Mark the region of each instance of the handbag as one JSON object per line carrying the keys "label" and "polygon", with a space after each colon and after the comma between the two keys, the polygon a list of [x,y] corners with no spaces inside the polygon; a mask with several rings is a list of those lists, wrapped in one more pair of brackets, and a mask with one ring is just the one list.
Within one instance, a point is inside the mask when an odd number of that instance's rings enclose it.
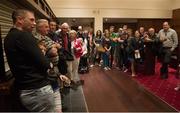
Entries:
{"label": "handbag", "polygon": [[105,51],[104,47],[101,45],[99,46],[96,47],[96,48],[98,52],[100,52],[104,53]]}

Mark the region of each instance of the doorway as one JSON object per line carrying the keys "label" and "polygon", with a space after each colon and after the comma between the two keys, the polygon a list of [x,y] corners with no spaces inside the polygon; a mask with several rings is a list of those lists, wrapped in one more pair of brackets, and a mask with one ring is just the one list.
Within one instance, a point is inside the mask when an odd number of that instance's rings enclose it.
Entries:
{"label": "doorway", "polygon": [[94,20],[96,19],[92,18],[70,18],[66,17],[68,18],[58,18],[57,20],[59,24],[61,24],[65,22],[68,23],[71,28],[72,29],[77,31],[78,30],[78,26],[82,26],[84,30],[88,30],[88,31],[93,28],[94,30]]}
{"label": "doorway", "polygon": [[129,29],[130,28],[133,29],[137,29],[138,21],[138,19],[123,18],[103,18],[103,32],[105,29],[109,29],[110,26],[114,26],[115,28],[115,32],[117,32],[119,28],[122,28],[124,26],[122,25],[127,25]]}

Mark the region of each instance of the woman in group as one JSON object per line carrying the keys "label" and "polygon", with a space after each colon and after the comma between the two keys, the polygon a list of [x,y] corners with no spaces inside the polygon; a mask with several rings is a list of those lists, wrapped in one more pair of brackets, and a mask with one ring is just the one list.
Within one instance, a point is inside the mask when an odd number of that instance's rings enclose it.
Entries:
{"label": "woman in group", "polygon": [[128,35],[127,42],[126,53],[127,51],[128,61],[130,62],[131,66],[132,77],[136,76],[135,73],[135,60],[134,55],[135,57],[135,52],[136,40],[135,39],[132,35],[132,29],[128,29],[127,31]]}
{"label": "woman in group", "polygon": [[101,30],[97,30],[96,34],[94,38],[94,41],[93,42],[95,46],[94,55],[94,61],[92,66],[91,64],[91,67],[96,64],[96,61],[98,65],[101,66],[100,62],[101,60],[101,54],[102,50],[101,52],[99,48],[102,47],[102,31]]}
{"label": "woman in group", "polygon": [[77,32],[75,30],[71,30],[69,34],[70,34],[71,46],[71,51],[74,58],[74,60],[69,63],[68,66],[68,71],[70,75],[72,83],[72,84],[74,83],[75,85],[78,81],[79,82],[78,68],[81,55],[83,54],[82,44],[82,40],[81,38],[77,39]]}
{"label": "woman in group", "polygon": [[110,55],[111,45],[110,35],[109,31],[106,31],[104,35],[104,37],[102,43],[103,47],[105,51],[105,52],[102,53],[103,63],[104,70],[111,70],[110,67],[110,60],[109,62],[110,58],[109,60]]}
{"label": "woman in group", "polygon": [[125,33],[122,33],[120,37],[119,36],[118,41],[119,53],[118,51],[119,57],[118,59],[119,69],[125,72],[127,72],[128,71],[127,66],[128,61],[127,63],[128,59],[127,58],[127,53],[125,49],[127,46],[127,40],[128,36],[127,33],[123,32]]}
{"label": "woman in group", "polygon": [[141,36],[139,31],[137,29],[135,32],[135,42],[134,55],[136,66],[135,65],[136,71],[137,72],[141,72],[140,68],[141,69],[139,66],[141,66],[138,64],[141,64],[143,60],[144,50],[144,39],[141,38],[140,36]]}

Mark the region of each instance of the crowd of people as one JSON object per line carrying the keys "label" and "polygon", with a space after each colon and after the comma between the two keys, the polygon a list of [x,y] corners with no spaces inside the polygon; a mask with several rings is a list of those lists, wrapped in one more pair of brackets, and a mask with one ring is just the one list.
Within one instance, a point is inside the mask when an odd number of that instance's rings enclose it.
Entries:
{"label": "crowd of people", "polygon": [[[27,110],[34,111],[62,112],[62,102],[60,91],[59,91],[63,84],[67,87],[72,87],[82,85],[84,81],[80,80],[79,73],[87,72],[97,65],[107,72],[115,68],[124,72],[130,71],[132,77],[137,76],[137,72],[138,64],[145,64],[148,66],[147,73],[151,75],[155,74],[155,61],[157,57],[161,59],[162,65],[160,70],[162,79],[168,79],[168,65],[170,62],[172,52],[174,51],[178,44],[178,39],[176,31],[170,28],[169,22],[163,22],[163,29],[156,33],[154,28],[150,28],[146,32],[143,26],[133,32],[133,30],[126,25],[121,28],[119,28],[117,33],[115,33],[115,27],[111,26],[103,31],[99,30],[98,29],[94,35],[93,31],[83,30],[83,26],[79,26],[77,31],[71,29],[68,23],[62,23],[58,29],[56,21],[49,21],[45,19],[39,19],[35,22],[34,12],[22,9],[20,9],[13,12],[12,17],[14,26],[9,32],[4,41],[6,55],[11,71],[15,78],[15,85],[19,92],[20,100]],[[180,88],[180,84],[174,89],[179,90]],[[36,28],[35,33],[32,33],[34,28]]]}

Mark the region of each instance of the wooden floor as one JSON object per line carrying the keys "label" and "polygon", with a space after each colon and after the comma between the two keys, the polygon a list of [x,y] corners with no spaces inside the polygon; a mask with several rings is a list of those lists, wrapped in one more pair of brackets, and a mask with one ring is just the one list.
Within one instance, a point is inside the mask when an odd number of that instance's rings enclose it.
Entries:
{"label": "wooden floor", "polygon": [[[88,112],[86,111],[93,112],[149,112],[147,111],[152,112],[154,111],[159,112],[164,112],[175,111],[172,107],[165,103],[156,96],[150,93],[146,90],[144,88],[141,84],[139,84],[131,77],[124,73],[117,70],[105,71],[99,67],[93,67],[88,74],[84,74],[80,76],[85,82],[83,86],[83,90],[81,86],[76,90],[69,89],[67,93],[64,98],[65,100],[64,105],[68,108],[64,111],[71,112]],[[15,98],[16,96],[12,94],[5,94],[0,92],[0,111],[12,112],[13,111],[24,111],[24,109],[21,109],[20,105],[18,110],[18,105],[16,100]]]}
{"label": "wooden floor", "polygon": [[157,97],[153,95],[143,88],[143,86],[139,84],[131,77],[126,75],[126,73],[121,72],[117,70],[105,71],[99,67],[93,67],[88,74],[84,74],[80,76],[85,82],[83,89],[87,105],[90,112],[147,112],[147,111],[151,112],[155,111],[157,112],[161,111],[162,112],[175,111],[174,109],[165,103]]}

